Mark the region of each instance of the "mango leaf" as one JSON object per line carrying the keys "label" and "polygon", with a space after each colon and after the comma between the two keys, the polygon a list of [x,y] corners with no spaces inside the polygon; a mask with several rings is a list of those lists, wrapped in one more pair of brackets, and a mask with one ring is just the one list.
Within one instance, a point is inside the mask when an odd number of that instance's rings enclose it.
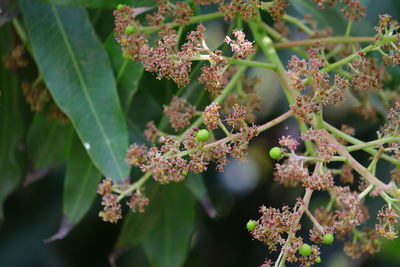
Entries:
{"label": "mango leaf", "polygon": [[85,215],[89,210],[96,196],[97,187],[101,178],[101,174],[93,164],[78,137],[74,134],[69,151],[67,167],[63,193],[63,216],[59,230],[53,235],[45,240],[46,243],[56,240],[64,238],[72,229]]}
{"label": "mango leaf", "polygon": [[71,125],[67,124],[63,124],[53,120],[48,119],[44,113],[37,113],[34,117],[34,119],[29,129],[27,139],[28,153],[33,160],[35,169],[38,170],[48,168],[57,167],[66,161],[73,131]]}
{"label": "mango leaf", "polygon": [[195,217],[195,202],[192,194],[186,188],[179,184],[172,184],[162,188],[161,194],[164,199],[164,206],[160,211],[160,217],[157,223],[144,241],[142,245],[151,265],[155,267],[178,267],[183,265],[189,251],[190,240],[194,229]]}
{"label": "mango leaf", "polygon": [[75,224],[80,221],[90,208],[95,198],[98,185],[101,179],[101,174],[93,164],[78,137],[76,135],[73,140],[69,154],[65,180],[64,184],[63,201],[63,211],[67,218],[67,222],[70,224]]}
{"label": "mango leaf", "polygon": [[139,86],[140,78],[141,80],[144,70],[143,65],[139,62],[135,62],[122,56],[122,51],[120,45],[116,42],[114,38],[113,32],[107,39],[104,45],[106,49],[110,56],[112,65],[114,70],[119,94],[123,110],[128,110],[134,96],[138,90]]}
{"label": "mango leaf", "polygon": [[128,143],[128,134],[120,105],[110,62],[102,45],[92,29],[86,11],[80,8],[59,7],[44,3],[38,0],[19,0],[29,38],[31,42],[35,58],[40,70],[43,74],[45,82],[56,103],[70,119],[90,157],[102,174],[115,180],[120,180],[128,175],[130,169],[124,161],[124,156]]}
{"label": "mango leaf", "polygon": [[189,173],[185,180],[185,184],[195,197],[200,203],[210,218],[213,218],[217,216],[217,212],[210,199],[206,186],[204,182],[204,178],[202,174],[199,174]]}
{"label": "mango leaf", "polygon": [[44,0],[47,2],[52,4],[70,6],[77,6],[91,8],[115,8],[119,4],[124,4],[132,6],[133,4],[135,7],[144,6],[153,6],[156,4],[156,0]]}
{"label": "mango leaf", "polygon": [[149,181],[146,186],[145,194],[150,200],[149,204],[146,209],[144,213],[134,213],[128,210],[128,214],[125,217],[122,229],[119,235],[115,248],[115,250],[123,250],[130,247],[140,244],[146,237],[149,232],[154,226],[158,219],[165,204],[162,201],[163,199],[159,189],[160,185],[153,181]]}
{"label": "mango leaf", "polygon": [[[21,92],[21,88],[19,88],[16,76],[8,70],[4,68],[4,64],[0,64],[0,220],[3,220],[3,205],[4,201],[16,188],[20,183],[24,175],[25,165],[23,146],[24,133],[26,128],[23,117],[23,100]],[[0,29],[0,49],[1,55],[9,51],[10,45],[9,41],[13,39],[8,27],[5,26]]]}

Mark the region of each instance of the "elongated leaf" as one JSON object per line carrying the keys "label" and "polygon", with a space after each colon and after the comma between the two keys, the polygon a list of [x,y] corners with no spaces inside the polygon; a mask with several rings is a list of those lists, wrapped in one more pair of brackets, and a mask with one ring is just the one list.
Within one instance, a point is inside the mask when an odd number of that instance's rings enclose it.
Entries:
{"label": "elongated leaf", "polygon": [[156,0],[44,0],[46,1],[53,4],[59,5],[74,6],[78,6],[92,8],[116,8],[117,4],[122,4],[138,6],[145,6],[143,5],[151,6],[156,4]]}
{"label": "elongated leaf", "polygon": [[38,0],[19,0],[29,38],[31,42],[35,58],[40,69],[44,76],[45,81],[56,103],[71,120],[80,138],[97,168],[106,176],[119,180],[127,176],[130,168],[124,163],[124,156],[128,143],[128,134],[119,102],[110,62],[102,45],[94,33],[85,10],[78,8],[58,7],[44,3]]}
{"label": "elongated leaf", "polygon": [[209,217],[213,218],[217,216],[217,213],[210,199],[206,186],[204,182],[204,178],[202,174],[198,174],[190,173],[186,179],[185,178],[185,183],[186,185],[195,197],[200,203],[202,205],[204,209],[207,213]]}
{"label": "elongated leaf", "polygon": [[64,184],[63,207],[63,211],[67,219],[68,224],[75,224],[79,222],[87,212],[91,206],[95,198],[98,184],[99,184],[101,177],[100,173],[91,161],[86,151],[76,135],[73,140],[69,155],[65,180]]}
{"label": "elongated leaf", "polygon": [[62,124],[53,120],[49,120],[43,113],[37,113],[35,116],[28,132],[27,140],[28,152],[32,161],[33,159],[35,169],[41,169],[59,166],[66,161],[73,130],[70,124]]}
{"label": "elongated leaf", "polygon": [[159,193],[159,185],[152,181],[149,181],[146,187],[146,195],[150,200],[149,204],[144,213],[133,213],[129,210],[124,222],[123,227],[119,235],[115,248],[117,250],[123,249],[134,246],[139,244],[146,238],[148,234],[152,229],[158,220],[165,203],[162,202],[163,198]]}
{"label": "elongated leaf", "polygon": [[189,250],[190,240],[194,229],[195,217],[195,202],[193,196],[186,188],[179,184],[172,184],[162,188],[165,205],[161,211],[160,219],[144,241],[143,246],[145,252],[152,266],[157,267],[178,267],[183,265]]}
{"label": "elongated leaf", "polygon": [[[20,87],[19,89],[16,77],[9,71],[5,69],[3,64],[0,64],[0,220],[3,220],[3,202],[7,197],[20,183],[24,174],[23,142],[25,127],[22,111],[23,101]],[[7,26],[0,29],[0,49],[1,55],[9,51],[9,42],[13,38]]]}
{"label": "elongated leaf", "polygon": [[112,65],[114,70],[117,83],[118,90],[122,106],[125,111],[128,109],[131,103],[134,96],[138,90],[139,86],[139,82],[142,77],[144,70],[143,65],[139,62],[134,62],[129,59],[123,58],[121,48],[119,44],[115,40],[112,33],[108,38],[105,43],[105,47],[110,55]]}

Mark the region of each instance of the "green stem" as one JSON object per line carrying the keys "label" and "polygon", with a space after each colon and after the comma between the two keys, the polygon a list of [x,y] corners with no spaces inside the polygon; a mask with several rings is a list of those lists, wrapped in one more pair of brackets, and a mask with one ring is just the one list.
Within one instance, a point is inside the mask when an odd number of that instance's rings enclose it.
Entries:
{"label": "green stem", "polygon": [[352,20],[349,20],[347,24],[344,36],[349,36],[350,34],[353,22]]}
{"label": "green stem", "polygon": [[360,200],[362,199],[369,194],[369,193],[374,187],[373,183],[372,185],[371,183],[369,186],[358,195],[358,199]]}
{"label": "green stem", "polygon": [[117,200],[118,202],[135,190],[139,188],[152,176],[152,172],[149,172],[144,175],[136,182],[130,187],[126,190],[125,190],[118,196]]}
{"label": "green stem", "polygon": [[303,31],[309,35],[314,35],[315,33],[312,29],[307,26],[300,20],[295,17],[285,14],[282,18],[283,20],[292,24],[296,26]]}
{"label": "green stem", "polygon": [[[324,127],[329,131],[338,137],[339,137],[352,144],[357,145],[364,145],[365,143],[360,140],[353,137],[344,133],[326,122],[324,122]],[[400,162],[396,159],[382,153],[381,158],[395,165],[400,166]],[[365,147],[360,149],[374,156],[379,152],[375,149],[367,147]]]}
{"label": "green stem", "polygon": [[395,37],[384,37],[380,40],[374,43],[367,46],[359,51],[340,60],[321,69],[320,71],[324,73],[324,72],[328,72],[348,64],[349,63],[354,59],[360,56],[360,52],[365,53],[365,54],[377,48],[386,43],[390,42],[395,41]]}
{"label": "green stem", "polygon": [[[222,57],[231,65],[244,65],[250,67],[257,67],[267,69],[276,70],[276,65],[271,63],[267,63],[255,61],[247,59],[239,59],[228,57]],[[192,57],[192,60],[197,61],[210,60],[209,56],[207,55],[202,55],[198,56]]]}
{"label": "green stem", "polygon": [[330,37],[313,39],[309,39],[294,41],[286,41],[275,44],[276,49],[280,49],[291,48],[301,46],[310,46],[317,43],[326,44],[344,44],[365,43],[371,43],[377,40],[373,37],[363,37],[341,36],[336,36],[334,37]]}
{"label": "green stem", "polygon": [[[216,13],[212,13],[201,15],[191,17],[190,21],[184,24],[187,25],[199,23],[204,21],[211,20],[223,17],[223,14],[220,12],[214,12]],[[170,23],[165,24],[162,26],[149,26],[140,28],[140,32],[147,34],[148,34],[159,31],[163,27],[171,28],[183,25],[173,22]]]}
{"label": "green stem", "polygon": [[366,142],[356,145],[348,146],[347,149],[350,152],[366,148],[373,146],[380,145],[387,143],[396,142],[400,142],[400,137],[386,137],[384,138],[372,141]]}
{"label": "green stem", "polygon": [[[276,71],[285,95],[289,104],[290,105],[294,104],[295,99],[298,95],[298,92],[290,88],[287,75],[286,70],[279,57],[276,50],[275,50],[273,41],[267,36],[263,36],[259,31],[259,25],[262,23],[260,18],[258,16],[258,24],[251,22],[248,24],[251,30],[257,44],[262,50],[271,63],[276,64]],[[308,130],[306,125],[302,120],[297,119],[300,131],[305,134]],[[307,151],[313,154],[315,154],[314,148],[311,142],[308,139],[305,143]]]}

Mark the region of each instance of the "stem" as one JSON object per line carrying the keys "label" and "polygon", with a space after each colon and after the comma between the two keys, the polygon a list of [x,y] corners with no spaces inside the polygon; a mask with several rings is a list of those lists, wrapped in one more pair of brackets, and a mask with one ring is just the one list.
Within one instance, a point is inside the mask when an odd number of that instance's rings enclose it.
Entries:
{"label": "stem", "polygon": [[292,24],[296,26],[303,31],[309,35],[314,35],[315,33],[312,29],[307,26],[300,20],[296,18],[286,14],[282,16],[282,18],[283,20]]}
{"label": "stem", "polygon": [[373,184],[379,188],[381,188],[385,191],[389,191],[393,189],[388,185],[384,183],[377,178],[372,174],[363,166],[356,160],[352,157],[345,147],[338,143],[338,141],[333,137],[324,129],[322,129],[321,132],[325,139],[331,144],[335,145],[336,147],[337,153],[340,155],[348,158],[348,164],[362,176],[371,184]]}
{"label": "stem", "polygon": [[222,129],[226,136],[230,136],[231,134],[227,129],[224,124],[220,121],[218,122],[218,126]]}
{"label": "stem", "polygon": [[373,183],[372,185],[371,183],[368,187],[359,194],[358,199],[360,200],[362,199],[369,194],[369,193],[374,187]]}
{"label": "stem", "polygon": [[282,49],[295,47],[302,46],[310,46],[316,43],[327,44],[338,44],[359,43],[370,43],[375,41],[376,39],[373,37],[360,37],[342,36],[338,36],[336,37],[332,37],[313,39],[300,40],[296,41],[291,41],[283,42],[275,44],[276,49]]}
{"label": "stem", "polygon": [[356,145],[348,146],[347,149],[350,153],[351,152],[369,147],[379,145],[386,144],[384,143],[398,142],[400,141],[400,137],[386,137],[384,138],[372,141],[361,143]]}
{"label": "stem", "polygon": [[118,73],[116,79],[116,84],[118,85],[121,79],[125,72],[126,68],[128,65],[130,60],[128,58],[124,58],[123,64],[121,66],[118,71]]}
{"label": "stem", "polygon": [[[323,160],[321,158],[317,157],[301,156],[297,156],[297,155],[293,157],[295,157],[302,160],[307,161],[312,161],[323,162]],[[330,161],[333,162],[343,162],[347,163],[348,159],[346,157],[338,156],[333,156]],[[289,153],[285,153],[284,156],[288,157],[293,156],[293,155]]]}
{"label": "stem", "polygon": [[324,230],[323,228],[316,219],[311,213],[307,207],[305,210],[305,212],[306,214],[315,226],[320,233],[324,234]]}
{"label": "stem", "polygon": [[349,20],[347,25],[346,28],[344,36],[345,34],[345,36],[349,36],[350,34],[353,22],[352,20]]}
{"label": "stem", "polygon": [[[276,70],[276,65],[271,63],[260,62],[246,59],[238,59],[230,57],[223,57],[229,64],[234,65],[243,65],[251,67],[257,67],[267,69]],[[193,57],[192,56],[192,60],[196,60],[200,61],[205,60],[210,60],[209,56],[207,55],[202,55]]]}
{"label": "stem", "polygon": [[[191,17],[190,21],[184,24],[187,25],[199,23],[203,21],[211,20],[223,17],[223,14],[220,12],[215,12],[213,13],[205,14]],[[149,26],[140,28],[140,32],[147,34],[148,34],[159,31],[163,27],[171,28],[183,25],[175,22],[170,22],[172,23],[167,23],[162,26]]]}
{"label": "stem", "polygon": [[384,37],[380,40],[374,43],[367,46],[359,51],[340,60],[321,69],[320,71],[324,73],[324,72],[328,72],[348,64],[349,63],[354,59],[360,56],[360,52],[365,53],[365,54],[377,48],[386,43],[390,42],[395,41],[395,37]]}
{"label": "stem", "polygon": [[[304,205],[301,206],[298,211],[299,215],[297,222],[294,223],[297,224],[300,220],[305,210],[308,209],[308,206],[313,192],[314,191],[308,188],[307,188],[304,195],[303,200]],[[276,261],[274,266],[277,267],[284,266],[287,256],[287,250],[285,250],[280,260],[281,261]],[[292,231],[288,236],[288,237],[284,246],[282,249],[290,244],[290,241],[293,236],[296,233]]]}
{"label": "stem", "polygon": [[126,196],[135,190],[139,188],[151,177],[152,173],[153,172],[149,172],[144,175],[136,182],[131,186],[120,194],[117,199],[118,202],[124,198]]}
{"label": "stem", "polygon": [[[289,118],[292,114],[292,113],[291,109],[283,114],[272,120],[264,124],[257,127],[257,132],[262,132],[284,121]],[[226,143],[234,140],[240,137],[242,133],[230,134],[228,131],[229,135],[228,136],[224,138],[211,143],[207,144],[202,147],[203,150],[208,150],[218,145]],[[181,157],[196,152],[200,150],[200,148],[197,148],[193,149],[182,151],[176,154],[171,155],[171,157]]]}
{"label": "stem", "polygon": [[[353,137],[344,133],[338,129],[337,129],[331,125],[326,122],[324,122],[324,126],[328,131],[350,143],[357,145],[366,144],[360,140]],[[400,166],[400,162],[396,159],[382,153],[381,158],[395,165]],[[367,147],[366,147],[364,148],[360,148],[364,151],[372,155],[375,155],[379,152],[375,149]]]}
{"label": "stem", "polygon": [[[267,36],[262,36],[259,32],[259,27],[257,27],[261,24],[261,20],[258,16],[258,25],[253,22],[249,22],[248,24],[252,32],[257,44],[258,44],[264,53],[267,58],[277,67],[276,71],[285,95],[289,104],[290,105],[294,104],[294,99],[298,96],[298,92],[291,88],[290,88],[287,75],[286,70],[281,61],[278,54],[274,47],[273,41]],[[297,121],[299,128],[302,133],[306,133],[308,129],[306,125],[302,120],[297,119]],[[314,153],[314,148],[311,142],[308,139],[305,144],[307,151]]]}

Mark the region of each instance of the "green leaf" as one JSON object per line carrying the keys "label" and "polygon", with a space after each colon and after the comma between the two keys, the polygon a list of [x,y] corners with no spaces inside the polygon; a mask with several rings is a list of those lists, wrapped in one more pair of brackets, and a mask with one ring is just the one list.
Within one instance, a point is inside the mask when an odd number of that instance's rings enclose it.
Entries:
{"label": "green leaf", "polygon": [[146,208],[145,213],[134,213],[128,210],[128,214],[125,217],[122,229],[119,235],[115,248],[116,250],[123,249],[134,246],[139,244],[146,238],[148,234],[154,226],[158,219],[165,204],[161,201],[163,200],[162,195],[160,195],[159,188],[161,186],[153,181],[149,181],[146,186],[145,194],[150,200],[149,204]]}
{"label": "green leaf", "polygon": [[[26,129],[23,116],[23,101],[21,90],[18,84],[16,75],[5,69],[3,64],[0,64],[0,220],[3,220],[3,204],[5,200],[16,188],[20,183],[24,175],[25,168],[25,161],[23,147],[24,131]],[[10,40],[12,40],[12,35],[7,26],[0,28],[0,49],[1,55],[9,51]]]}
{"label": "green leaf", "polygon": [[93,30],[84,9],[63,7],[58,7],[44,3],[38,0],[20,0],[20,5],[23,16],[36,61],[47,85],[56,103],[70,119],[80,138],[97,168],[106,176],[116,180],[120,180],[128,175],[129,167],[124,161],[125,152],[128,145],[128,135],[117,92],[110,62],[104,49]]}
{"label": "green leaf", "polygon": [[63,124],[56,121],[48,119],[44,113],[37,113],[29,129],[27,137],[28,154],[29,154],[34,163],[34,166],[36,170],[48,168],[57,167],[66,161],[73,131],[70,124]]}
{"label": "green leaf", "polygon": [[192,194],[186,188],[179,184],[172,184],[162,188],[165,205],[160,212],[160,218],[155,226],[144,241],[143,246],[145,252],[152,266],[157,267],[178,267],[183,265],[189,251],[190,240],[194,229],[195,217],[195,202]]}
{"label": "green leaf", "polygon": [[144,71],[143,65],[139,62],[135,62],[129,59],[123,58],[122,51],[120,45],[116,42],[114,38],[113,32],[107,39],[105,43],[105,47],[110,55],[111,61],[115,74],[118,90],[123,110],[128,110],[135,94],[138,91],[140,79],[141,79]]}
{"label": "green leaf", "polygon": [[47,2],[52,4],[70,6],[78,6],[90,8],[116,8],[118,4],[124,4],[132,6],[133,4],[135,7],[146,6],[152,6],[156,4],[156,0],[44,0]]}
{"label": "green leaf", "polygon": [[90,208],[95,198],[98,185],[101,179],[101,174],[93,164],[90,159],[86,151],[76,135],[73,140],[69,154],[65,180],[64,184],[63,201],[63,211],[67,219],[67,224],[76,224],[81,220]]}
{"label": "green leaf", "polygon": [[213,218],[217,216],[217,213],[210,199],[206,186],[204,182],[204,178],[202,174],[197,174],[191,173],[186,177],[185,182],[186,185],[203,207],[207,213],[209,217]]}

